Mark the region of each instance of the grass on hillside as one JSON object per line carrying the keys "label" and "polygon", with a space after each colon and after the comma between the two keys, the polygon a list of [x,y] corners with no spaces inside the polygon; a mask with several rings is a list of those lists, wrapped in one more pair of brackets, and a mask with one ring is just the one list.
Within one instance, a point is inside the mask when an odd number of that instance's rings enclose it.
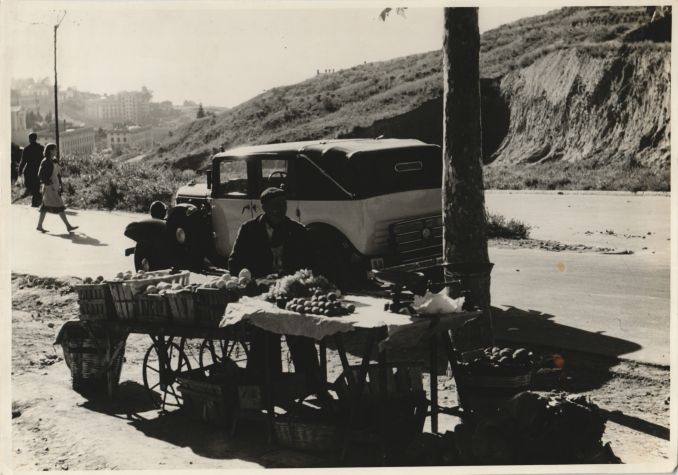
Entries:
{"label": "grass on hillside", "polygon": [[[210,153],[220,146],[230,147],[245,144],[257,144],[314,139],[327,139],[349,134],[357,127],[366,127],[379,120],[398,116],[442,95],[442,51],[436,51],[356,66],[329,74],[321,74],[297,84],[271,89],[218,116],[200,119],[181,128],[156,150],[151,159],[160,163],[171,164],[181,169],[196,169],[204,166]],[[650,21],[644,7],[580,7],[555,10],[544,15],[525,19],[485,32],[481,37],[480,69],[482,77],[499,77],[515,69],[531,64],[542,56],[561,48],[610,43],[605,49],[615,48],[626,33]]]}
{"label": "grass on hillside", "polygon": [[639,166],[624,166],[616,164],[598,168],[595,163],[586,163],[551,162],[544,164],[501,166],[484,166],[484,184],[486,189],[501,189],[512,190],[525,189],[548,190],[590,190],[639,192],[640,191],[670,191],[670,168],[666,167],[657,171]]}
{"label": "grass on hillside", "polygon": [[[63,199],[67,206],[84,209],[99,209],[147,212],[152,202],[158,200],[168,203],[172,202],[177,189],[195,177],[195,171],[181,171],[171,168],[164,168],[141,162],[132,164],[118,163],[112,158],[95,155],[90,157],[62,157],[61,163],[63,184]],[[12,201],[22,201],[23,188],[17,185],[12,188]]]}

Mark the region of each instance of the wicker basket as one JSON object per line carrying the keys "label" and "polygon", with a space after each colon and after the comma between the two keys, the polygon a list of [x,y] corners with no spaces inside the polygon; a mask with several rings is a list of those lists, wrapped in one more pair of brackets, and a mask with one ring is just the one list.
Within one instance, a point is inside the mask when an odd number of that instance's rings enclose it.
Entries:
{"label": "wicker basket", "polygon": [[123,320],[131,320],[135,318],[135,296],[141,293],[148,285],[157,284],[161,282],[178,283],[185,285],[188,283],[189,275],[188,271],[172,274],[171,275],[169,270],[163,271],[155,271],[152,277],[141,279],[116,282],[108,282],[118,319]]}
{"label": "wicker basket", "polygon": [[168,323],[172,320],[171,317],[170,308],[168,300],[165,295],[151,294],[137,294],[134,299],[135,314],[138,321],[156,323]]}
{"label": "wicker basket", "polygon": [[239,294],[233,290],[204,288],[201,287],[196,290],[196,301],[198,325],[202,327],[213,328],[217,328],[223,317],[228,303],[239,301]]}
{"label": "wicker basket", "polygon": [[190,291],[170,291],[165,294],[169,305],[170,314],[173,322],[180,325],[194,326],[197,321],[196,307],[195,302],[196,296],[194,292]]}
{"label": "wicker basket", "polygon": [[314,422],[299,420],[293,416],[286,415],[278,417],[274,422],[274,430],[276,438],[281,447],[318,452],[326,452],[336,448],[338,445],[338,436],[339,432],[336,424],[330,424],[319,422]]}
{"label": "wicker basket", "polygon": [[[73,389],[79,391],[96,389],[101,390],[106,388],[108,382],[106,368],[108,363],[105,351],[105,341],[101,339],[83,338],[62,342],[62,348],[65,361],[71,372]],[[125,352],[124,344],[111,364],[110,370],[113,371],[113,376],[116,386],[119,381]]]}
{"label": "wicker basket", "polygon": [[80,311],[79,319],[85,321],[104,320],[114,319],[115,315],[115,309],[113,305],[110,289],[107,284],[84,284],[74,286],[78,296],[78,300]]}
{"label": "wicker basket", "polygon": [[205,422],[222,427],[231,427],[237,405],[237,388],[238,366],[226,368],[221,365],[214,364],[207,367],[188,371],[179,375],[177,379],[183,398],[182,406],[186,412]]}

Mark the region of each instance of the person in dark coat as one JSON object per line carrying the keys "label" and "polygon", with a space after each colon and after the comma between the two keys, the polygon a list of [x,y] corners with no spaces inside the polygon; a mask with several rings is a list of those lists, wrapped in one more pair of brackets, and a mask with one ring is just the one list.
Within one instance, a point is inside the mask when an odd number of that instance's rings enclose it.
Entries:
{"label": "person in dark coat", "polygon": [[42,199],[40,191],[40,181],[38,175],[39,168],[44,155],[44,148],[41,144],[37,143],[37,134],[32,132],[29,136],[29,145],[24,148],[22,154],[18,172],[24,176],[24,185],[26,189],[24,196],[32,195],[32,207],[39,207],[41,203]]}
{"label": "person in dark coat", "polygon": [[19,174],[18,171],[18,167],[21,159],[22,153],[22,149],[12,141],[11,146],[11,183],[14,184],[18,178]]}
{"label": "person in dark coat", "polygon": [[[274,274],[280,276],[292,274],[301,269],[312,268],[312,256],[310,242],[305,226],[287,217],[287,202],[284,190],[277,188],[268,188],[260,196],[263,214],[242,224],[240,228],[228,263],[231,274],[236,275],[246,267],[251,273],[253,278],[262,278]],[[324,387],[316,348],[312,339],[300,336],[286,335],[286,341],[290,351],[296,372],[305,374],[310,391],[324,398],[329,397]],[[275,372],[281,371],[279,341],[271,340],[264,332],[256,331],[252,340],[247,369],[254,374],[263,374],[264,352],[265,345],[270,345],[267,352],[270,358],[269,363]]]}
{"label": "person in dark coat", "polygon": [[237,275],[243,268],[247,268],[252,274],[252,278],[261,278],[273,274],[280,276],[292,274],[301,269],[312,267],[312,257],[307,229],[300,223],[292,220],[286,216],[287,206],[285,192],[277,188],[269,188],[262,193],[260,197],[264,213],[253,219],[242,224],[235,241],[229,260],[229,269],[232,275]]}

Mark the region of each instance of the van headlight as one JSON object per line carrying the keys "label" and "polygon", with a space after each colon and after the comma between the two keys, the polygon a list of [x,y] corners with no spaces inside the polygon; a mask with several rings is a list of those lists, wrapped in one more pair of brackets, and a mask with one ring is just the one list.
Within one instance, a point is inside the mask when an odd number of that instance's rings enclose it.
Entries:
{"label": "van headlight", "polygon": [[176,239],[179,244],[184,244],[186,240],[186,234],[182,227],[180,227],[176,229],[175,234]]}

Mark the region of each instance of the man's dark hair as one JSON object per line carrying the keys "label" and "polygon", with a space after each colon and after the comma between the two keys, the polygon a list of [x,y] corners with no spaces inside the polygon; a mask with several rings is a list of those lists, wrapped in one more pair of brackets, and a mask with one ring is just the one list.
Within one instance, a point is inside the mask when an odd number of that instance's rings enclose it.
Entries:
{"label": "man's dark hair", "polygon": [[29,137],[29,142],[32,143],[36,142],[37,140],[37,133],[30,133],[28,137]]}

